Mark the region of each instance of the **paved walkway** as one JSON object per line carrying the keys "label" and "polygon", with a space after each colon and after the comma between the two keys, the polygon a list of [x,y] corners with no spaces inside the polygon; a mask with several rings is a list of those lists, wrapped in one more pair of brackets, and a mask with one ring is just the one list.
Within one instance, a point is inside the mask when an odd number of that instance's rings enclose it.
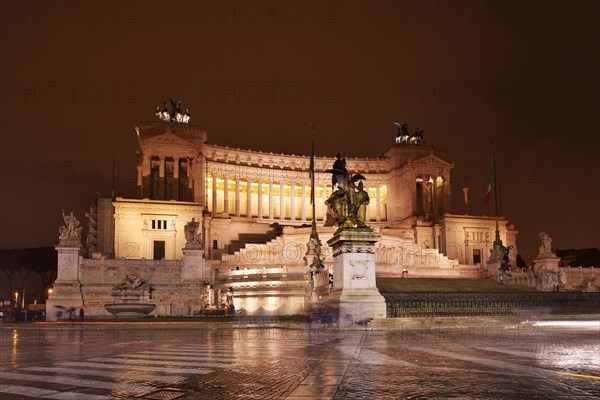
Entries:
{"label": "paved walkway", "polygon": [[600,325],[589,327],[520,325],[512,327],[494,326],[424,326],[420,329],[385,331],[341,331],[313,328],[297,329],[266,328],[232,329],[228,326],[181,329],[121,326],[108,327],[78,326],[37,327],[33,325],[3,326],[0,339],[0,395],[2,399],[166,399],[392,399],[415,398],[544,398],[585,399],[600,398]]}

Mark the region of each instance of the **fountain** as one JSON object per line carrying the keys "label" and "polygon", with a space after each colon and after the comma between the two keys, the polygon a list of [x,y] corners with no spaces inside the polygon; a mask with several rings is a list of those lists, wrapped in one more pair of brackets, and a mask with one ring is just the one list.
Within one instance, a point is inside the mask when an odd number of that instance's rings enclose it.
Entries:
{"label": "fountain", "polygon": [[[141,298],[143,301],[145,290],[152,291],[152,287],[143,279],[136,274],[126,275],[124,280],[119,284],[114,286],[112,296],[114,302],[103,305],[106,310],[113,315],[118,316],[140,316],[147,315],[154,311],[156,304],[144,303],[140,303]],[[118,303],[116,300],[120,300]]]}
{"label": "fountain", "polygon": [[150,314],[154,310],[156,306],[155,304],[133,303],[110,303],[104,305],[105,309],[110,313],[116,316],[141,316]]}

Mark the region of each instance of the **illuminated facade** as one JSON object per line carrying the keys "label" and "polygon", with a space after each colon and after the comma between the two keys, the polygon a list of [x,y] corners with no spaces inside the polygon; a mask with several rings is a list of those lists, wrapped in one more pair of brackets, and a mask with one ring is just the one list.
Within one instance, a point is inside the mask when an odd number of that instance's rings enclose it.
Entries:
{"label": "illuminated facade", "polygon": [[[152,301],[158,314],[189,314],[224,305],[227,291],[233,289],[235,307],[251,314],[293,314],[303,312],[310,278],[307,274],[305,257],[312,219],[312,207],[310,203],[309,156],[277,154],[230,148],[208,143],[206,131],[197,126],[173,122],[155,121],[140,123],[135,129],[138,141],[137,198],[97,199],[96,247],[88,249],[87,257],[69,267],[78,280],[72,295],[83,298],[92,315],[106,315],[103,305],[111,301],[111,288],[133,271],[153,285]],[[483,276],[495,233],[496,218],[450,214],[452,163],[445,160],[442,152],[434,147],[390,141],[391,147],[379,158],[347,158],[347,170],[364,175],[370,201],[367,211],[367,222],[381,237],[375,246],[376,274],[380,277],[428,277],[479,278]],[[325,202],[332,190],[331,174],[323,172],[332,167],[335,157],[315,157],[315,215],[327,268],[333,268],[331,250],[326,243],[336,229],[328,223],[329,215]],[[193,218],[201,222],[202,251],[191,256],[186,250],[184,227]],[[514,246],[509,256],[514,266],[516,252],[516,230],[502,218],[498,221],[500,236],[506,246]],[[54,302],[69,300],[56,294]]]}
{"label": "illuminated facade", "polygon": [[[141,123],[135,128],[139,143],[138,192],[143,201],[119,199],[115,202],[116,232],[115,256],[156,258],[153,245],[146,240],[137,239],[142,231],[155,232],[157,227],[148,228],[149,220],[167,221],[158,229],[164,237],[166,249],[178,241],[172,238],[196,207],[196,217],[204,216],[203,237],[210,260],[230,252],[243,242],[239,235],[268,234],[273,224],[298,227],[312,223],[312,209],[310,203],[309,156],[276,154],[229,148],[207,143],[207,131],[192,125],[155,121]],[[379,158],[347,158],[347,170],[364,175],[370,202],[367,208],[368,224],[373,227],[412,232],[416,245],[450,254],[462,264],[484,263],[495,232],[495,219],[491,218],[449,214],[452,163],[445,161],[442,152],[432,147],[408,144],[394,144]],[[315,157],[315,177],[316,219],[320,227],[329,219],[325,202],[332,190],[330,174],[323,172],[333,164],[335,157]],[[501,218],[500,233],[504,243],[515,246],[517,232]],[[123,229],[119,219],[132,202],[146,210],[128,214],[129,221]],[[182,241],[171,251],[158,253],[166,259],[182,258]],[[136,243],[139,250],[123,255],[125,243]],[[177,212],[158,213],[159,203],[166,210],[180,208]],[[185,206],[189,210],[182,219]],[[139,220],[132,225],[131,218]],[[515,258],[516,248],[510,254]]]}

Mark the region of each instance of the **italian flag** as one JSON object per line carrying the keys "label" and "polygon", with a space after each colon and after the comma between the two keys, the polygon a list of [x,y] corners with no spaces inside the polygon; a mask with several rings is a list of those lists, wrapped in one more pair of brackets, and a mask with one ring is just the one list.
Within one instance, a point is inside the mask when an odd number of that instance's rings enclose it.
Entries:
{"label": "italian flag", "polygon": [[491,197],[492,190],[494,183],[493,175],[493,171],[494,170],[490,169],[488,179],[488,184],[486,192],[484,198],[484,204],[488,205]]}

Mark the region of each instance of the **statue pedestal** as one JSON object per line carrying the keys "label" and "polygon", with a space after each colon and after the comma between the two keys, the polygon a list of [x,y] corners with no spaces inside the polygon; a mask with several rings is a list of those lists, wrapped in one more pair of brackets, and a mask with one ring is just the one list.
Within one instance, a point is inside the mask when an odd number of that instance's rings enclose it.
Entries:
{"label": "statue pedestal", "polygon": [[536,289],[543,291],[553,291],[564,290],[564,282],[561,281],[560,266],[560,258],[551,252],[540,254],[533,261],[534,264],[533,271],[536,277]]}
{"label": "statue pedestal", "polygon": [[501,246],[494,245],[490,251],[490,256],[486,263],[486,268],[487,272],[486,276],[487,278],[496,280],[500,282],[501,275],[500,268],[504,260],[505,253]]}
{"label": "statue pedestal", "polygon": [[340,327],[348,327],[365,322],[371,319],[386,317],[386,303],[376,286],[375,263],[375,244],[379,239],[380,235],[375,234],[369,229],[346,229],[335,234],[328,242],[333,251],[334,265],[334,280],[333,287],[327,302],[327,308],[339,317]]}
{"label": "statue pedestal", "polygon": [[534,273],[539,273],[542,271],[548,271],[559,272],[560,262],[560,258],[553,253],[548,253],[546,254],[539,254],[533,261],[534,265],[533,269]]}
{"label": "statue pedestal", "polygon": [[500,277],[501,275],[499,269],[501,267],[502,263],[499,261],[489,261],[486,263],[487,271],[486,278],[495,280],[500,281]]}
{"label": "statue pedestal", "polygon": [[204,268],[203,251],[201,245],[193,246],[195,245],[188,245],[183,250],[184,256],[181,274],[182,281],[186,283],[199,283],[209,278],[208,274],[204,275]]}
{"label": "statue pedestal", "polygon": [[57,278],[53,286],[53,292],[49,297],[46,304],[46,319],[50,321],[55,321],[58,319],[66,319],[69,317],[65,310],[69,308],[75,308],[75,315],[78,319],[79,308],[83,303],[82,293],[80,288],[79,271],[81,255],[81,248],[78,243],[66,244],[62,242],[54,248],[58,251],[57,270]]}
{"label": "statue pedestal", "polygon": [[80,260],[82,253],[81,247],[78,245],[64,245],[62,243],[54,247],[57,251],[57,277],[56,282],[79,282],[79,270]]}

